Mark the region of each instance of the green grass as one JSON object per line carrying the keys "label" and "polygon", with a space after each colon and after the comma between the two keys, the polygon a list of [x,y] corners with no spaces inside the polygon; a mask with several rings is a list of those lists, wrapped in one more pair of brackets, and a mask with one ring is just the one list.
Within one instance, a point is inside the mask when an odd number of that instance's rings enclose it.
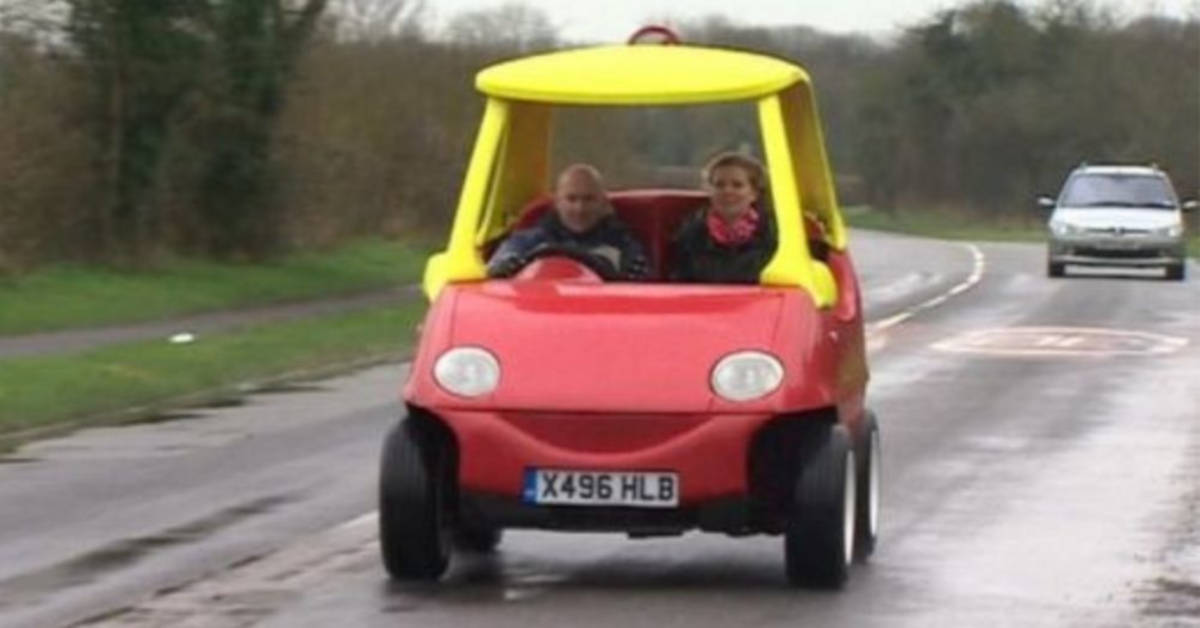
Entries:
{"label": "green grass", "polygon": [[[191,344],[173,344],[163,341],[122,344],[74,355],[19,358],[0,361],[0,433],[78,421],[141,406],[151,409],[200,391],[227,391],[240,382],[370,357],[399,355],[411,349],[414,328],[423,315],[426,305],[422,302],[294,322],[251,327],[240,331],[198,338]],[[381,400],[394,391],[381,391]]]}
{"label": "green grass", "polygon": [[959,239],[989,241],[1046,241],[1045,221],[1029,216],[989,217],[958,212],[933,210],[927,211],[897,210],[893,212],[884,212],[861,206],[845,208],[846,221],[853,227],[905,233],[947,239]]}
{"label": "green grass", "polygon": [[178,259],[152,271],[126,272],[79,266],[58,266],[15,277],[0,280],[0,335],[133,322],[199,312],[357,292],[412,282],[418,278],[431,246],[410,242],[390,242],[374,239],[351,244],[330,252],[298,254],[267,264],[230,264]]}
{"label": "green grass", "polygon": [[[1028,215],[992,217],[949,211],[925,211],[899,210],[892,212],[884,212],[863,206],[845,207],[844,212],[847,221],[852,227],[904,233],[939,238],[984,241],[1010,241],[1043,242],[1047,239],[1044,219]],[[1193,226],[1189,224],[1188,255],[1194,258],[1200,258],[1200,225],[1193,221]]]}

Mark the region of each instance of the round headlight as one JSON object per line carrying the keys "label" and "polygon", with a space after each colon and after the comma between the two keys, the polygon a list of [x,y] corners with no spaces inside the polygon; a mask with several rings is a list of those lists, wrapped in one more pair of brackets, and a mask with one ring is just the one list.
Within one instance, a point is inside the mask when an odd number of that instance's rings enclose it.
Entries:
{"label": "round headlight", "polygon": [[1080,228],[1072,224],[1062,221],[1057,220],[1050,223],[1050,228],[1053,234],[1061,236],[1074,234],[1081,231]]}
{"label": "round headlight", "polygon": [[711,379],[712,389],[720,396],[731,401],[747,401],[762,397],[776,390],[782,382],[784,371],[782,363],[771,355],[756,351],[742,351],[725,356],[717,363],[712,372]]}
{"label": "round headlight", "polygon": [[476,347],[459,347],[447,351],[438,358],[434,366],[434,377],[438,384],[447,391],[453,394],[465,397],[475,397],[491,393],[497,387],[500,377],[499,363],[491,353],[484,349]]}
{"label": "round headlight", "polygon": [[1183,229],[1182,225],[1177,224],[1175,225],[1171,225],[1157,229],[1157,235],[1163,236],[1169,238],[1175,238],[1180,237],[1183,233]]}

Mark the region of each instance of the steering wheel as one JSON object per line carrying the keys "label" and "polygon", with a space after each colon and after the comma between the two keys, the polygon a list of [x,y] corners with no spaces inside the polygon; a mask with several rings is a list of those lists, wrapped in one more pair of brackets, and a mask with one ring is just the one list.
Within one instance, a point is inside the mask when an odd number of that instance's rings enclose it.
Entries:
{"label": "steering wheel", "polygon": [[622,276],[618,269],[610,260],[577,247],[559,244],[545,244],[537,247],[525,256],[525,266],[538,259],[549,257],[566,257],[584,266],[595,273],[602,279],[606,281],[620,280]]}

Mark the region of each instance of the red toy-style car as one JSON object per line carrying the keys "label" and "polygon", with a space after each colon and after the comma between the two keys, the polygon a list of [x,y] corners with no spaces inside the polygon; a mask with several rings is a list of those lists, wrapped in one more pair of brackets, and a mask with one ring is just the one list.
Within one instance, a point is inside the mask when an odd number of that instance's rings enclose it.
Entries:
{"label": "red toy-style car", "polygon": [[[799,585],[840,588],[854,559],[865,559],[874,549],[878,516],[880,443],[877,422],[864,405],[867,369],[859,290],[832,186],[810,82],[802,69],[787,62],[748,53],[698,47],[629,45],[587,48],[530,57],[487,68],[476,79],[488,102],[447,248],[429,261],[424,287],[432,302],[403,395],[409,413],[386,438],[380,479],[380,532],[383,563],[397,579],[437,579],[446,570],[454,543],[482,552],[496,547],[505,528],[624,532],[633,537],[677,534],[694,529],[737,535],[782,534],[788,580]],[[548,202],[534,202],[547,188],[548,119],[555,105],[655,106],[747,101],[757,106],[779,244],[757,285],[704,285],[667,282],[671,234],[707,197],[693,191],[629,190],[610,195],[615,210],[647,246],[656,280],[635,283],[605,282],[583,262],[550,249],[511,279],[485,279],[484,255],[492,242],[547,210]]]}

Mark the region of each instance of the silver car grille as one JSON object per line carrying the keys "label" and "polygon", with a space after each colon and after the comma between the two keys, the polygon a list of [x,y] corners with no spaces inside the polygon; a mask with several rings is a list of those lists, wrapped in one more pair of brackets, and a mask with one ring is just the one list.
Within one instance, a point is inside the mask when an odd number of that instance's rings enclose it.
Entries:
{"label": "silver car grille", "polygon": [[1089,227],[1084,231],[1089,234],[1112,236],[1125,236],[1140,237],[1149,235],[1151,233],[1149,229],[1133,228],[1117,226],[1115,227]]}

